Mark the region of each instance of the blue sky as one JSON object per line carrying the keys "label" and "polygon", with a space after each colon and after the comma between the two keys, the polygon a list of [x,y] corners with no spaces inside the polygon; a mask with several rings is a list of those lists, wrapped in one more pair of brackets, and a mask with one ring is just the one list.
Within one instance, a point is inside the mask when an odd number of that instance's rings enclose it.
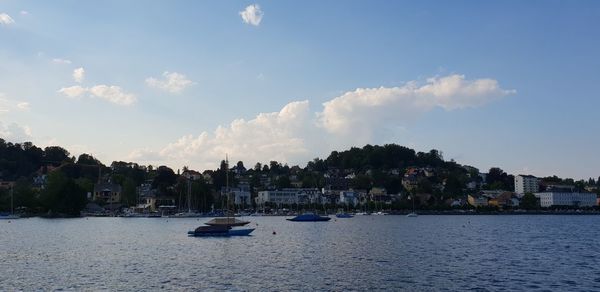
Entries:
{"label": "blue sky", "polygon": [[165,164],[178,169],[185,164],[200,170],[215,167],[227,152],[233,160],[242,160],[248,165],[273,159],[303,166],[311,158],[349,147],[393,142],[420,150],[441,149],[445,157],[486,170],[495,165],[509,172],[581,178],[598,177],[600,139],[597,112],[600,107],[596,84],[600,84],[600,3],[593,1],[268,1],[253,2],[221,1],[208,2],[190,1],[0,1],[0,137],[14,142],[29,140],[41,146],[59,144],[75,154],[87,152],[108,163],[116,159],[149,164]]}

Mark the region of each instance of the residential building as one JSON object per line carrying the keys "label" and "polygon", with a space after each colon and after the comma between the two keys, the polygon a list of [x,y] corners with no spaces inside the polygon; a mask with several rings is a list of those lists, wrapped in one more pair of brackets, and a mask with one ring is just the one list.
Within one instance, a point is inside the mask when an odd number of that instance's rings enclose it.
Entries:
{"label": "residential building", "polygon": [[476,207],[483,207],[488,206],[488,198],[484,196],[476,195],[468,195],[468,202],[471,206]]}
{"label": "residential building", "polygon": [[266,203],[274,203],[278,205],[285,204],[298,204],[321,203],[321,190],[314,188],[285,188],[280,190],[272,190],[260,191],[255,199],[256,205],[263,205]]}
{"label": "residential building", "polygon": [[533,194],[538,198],[539,198],[541,207],[562,206],[587,207],[597,206],[597,195],[593,193],[570,192],[547,191]]}
{"label": "residential building", "polygon": [[6,190],[13,188],[15,184],[15,182],[13,181],[0,181],[0,189],[8,189]]}
{"label": "residential building", "polygon": [[356,206],[357,205],[359,201],[359,197],[358,193],[352,190],[348,190],[350,191],[340,191],[339,196],[339,204],[344,205],[352,206]]}
{"label": "residential building", "polygon": [[108,182],[104,182],[98,183],[94,185],[93,198],[94,201],[102,201],[106,203],[116,203],[120,202],[122,189],[120,185],[111,183],[109,180]]}
{"label": "residential building", "polygon": [[391,196],[386,192],[388,191],[384,188],[379,187],[375,187],[370,190],[369,195],[371,200],[375,202],[380,202],[391,203]]}
{"label": "residential building", "polygon": [[185,170],[181,175],[187,179],[190,180],[198,180],[201,178],[203,178],[203,175],[200,173],[196,171],[192,170]]}
{"label": "residential building", "polygon": [[514,177],[514,183],[515,193],[522,195],[528,193],[534,193],[539,191],[539,180],[537,177],[530,175],[518,175]]}
{"label": "residential building", "polygon": [[495,197],[488,200],[488,205],[491,206],[495,206],[501,208],[511,207],[515,207],[519,205],[519,201],[516,197],[514,193],[510,192],[504,192],[499,195]]}
{"label": "residential building", "polygon": [[233,200],[233,204],[237,205],[238,206],[243,205],[247,205],[245,206],[251,205],[251,194],[249,185],[246,183],[242,184],[241,184],[237,187],[230,187],[228,192],[226,187],[223,187],[221,191],[221,195],[225,196],[229,195]]}

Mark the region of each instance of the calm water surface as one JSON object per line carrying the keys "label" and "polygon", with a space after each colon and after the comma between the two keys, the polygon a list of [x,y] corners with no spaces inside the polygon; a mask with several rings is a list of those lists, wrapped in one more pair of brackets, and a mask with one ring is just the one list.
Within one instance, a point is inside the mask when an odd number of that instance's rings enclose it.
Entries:
{"label": "calm water surface", "polygon": [[354,218],[312,223],[288,222],[282,217],[249,217],[256,229],[251,237],[213,238],[187,237],[187,232],[210,218],[139,218],[21,219],[10,222],[0,221],[0,290],[233,290],[237,291],[252,290],[333,290],[337,291],[394,290],[489,290],[493,291],[536,290],[575,291],[600,290],[600,216],[422,216],[415,218],[400,216],[358,216]]}

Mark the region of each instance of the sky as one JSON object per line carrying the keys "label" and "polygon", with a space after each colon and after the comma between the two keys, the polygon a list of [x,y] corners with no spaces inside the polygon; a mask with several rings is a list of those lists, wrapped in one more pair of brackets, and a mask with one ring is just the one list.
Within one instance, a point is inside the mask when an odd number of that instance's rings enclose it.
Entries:
{"label": "sky", "polygon": [[580,179],[600,176],[599,94],[600,74],[600,1],[180,1],[22,1],[0,0],[0,138],[13,142],[30,141],[39,146],[60,145],[75,155],[88,152],[107,164],[113,161],[131,161],[146,165],[167,165],[177,170],[186,165],[196,170],[215,169],[227,153],[232,161],[243,160],[246,166],[273,161],[303,166],[315,157],[325,158],[331,151],[369,144],[397,143],[420,151],[441,150],[445,158],[486,170],[497,166],[512,174],[555,175]]}

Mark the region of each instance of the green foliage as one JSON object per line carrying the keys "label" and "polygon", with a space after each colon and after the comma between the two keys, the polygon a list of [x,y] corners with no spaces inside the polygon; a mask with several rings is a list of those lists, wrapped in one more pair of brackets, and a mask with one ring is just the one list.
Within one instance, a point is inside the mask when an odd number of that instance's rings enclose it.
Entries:
{"label": "green foliage", "polygon": [[83,153],[78,158],[76,163],[78,164],[91,165],[102,165],[102,163],[91,155]]}
{"label": "green foliage", "polygon": [[510,175],[506,173],[501,169],[497,167],[492,167],[489,171],[486,178],[487,188],[491,190],[514,190],[514,176]]}
{"label": "green foliage", "polygon": [[122,203],[127,206],[131,206],[137,204],[136,183],[133,178],[126,178],[122,184],[121,183],[122,187],[121,199]]}
{"label": "green foliage", "polygon": [[282,175],[278,177],[275,184],[279,189],[284,188],[290,188],[291,186],[291,182],[288,176],[286,175]]}
{"label": "green foliage", "polygon": [[93,192],[94,186],[94,185],[93,181],[88,178],[77,178],[79,179],[75,179],[75,181],[86,193],[89,192]]}
{"label": "green foliage", "polygon": [[527,193],[521,198],[520,207],[527,210],[531,210],[538,209],[539,207],[539,203],[537,198],[531,193]]}
{"label": "green foliage", "polygon": [[26,207],[32,209],[39,207],[38,192],[34,190],[31,186],[30,181],[24,178],[20,178],[16,183],[14,189],[14,207]]}
{"label": "green foliage", "polygon": [[160,193],[167,194],[168,192],[168,188],[175,184],[177,177],[175,173],[174,173],[172,169],[166,166],[161,166],[157,169],[155,178],[152,183],[152,187],[159,190]]}
{"label": "green foliage", "polygon": [[53,214],[64,214],[72,216],[79,216],[80,212],[85,206],[87,202],[85,190],[76,183],[73,179],[69,178],[63,173],[60,171],[54,171],[48,177],[48,184],[46,188],[42,193],[41,201],[48,211],[49,211]]}
{"label": "green foliage", "polygon": [[57,165],[63,163],[61,162],[66,162],[70,161],[70,156],[69,158],[70,153],[65,149],[61,147],[57,146],[49,146],[44,149],[44,160],[47,162],[52,163]]}
{"label": "green foliage", "polygon": [[373,186],[373,181],[370,176],[362,174],[358,174],[350,183],[350,186],[355,189],[359,189],[368,190]]}

